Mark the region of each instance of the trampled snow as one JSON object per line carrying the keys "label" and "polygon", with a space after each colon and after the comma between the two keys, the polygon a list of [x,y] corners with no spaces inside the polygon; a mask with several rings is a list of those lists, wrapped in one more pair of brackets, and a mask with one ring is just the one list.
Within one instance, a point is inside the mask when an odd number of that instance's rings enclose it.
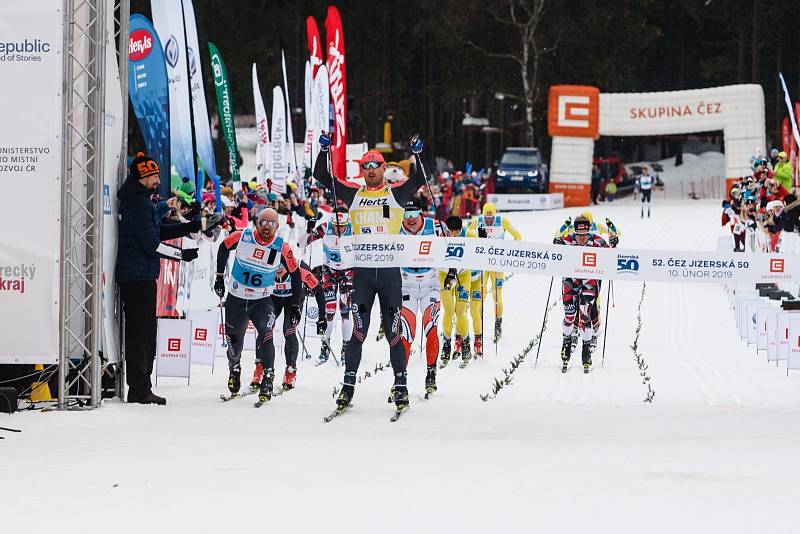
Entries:
{"label": "trampled snow", "polygon": [[[415,354],[410,363],[411,408],[397,424],[387,421],[393,409],[386,401],[392,373],[374,368],[388,361],[386,342],[375,342],[375,320],[359,374],[372,373],[357,386],[353,410],[327,425],[321,419],[334,408],[333,392],[343,375],[332,361],[320,367],[301,360],[297,388],[256,411],[251,397],[221,404],[226,382],[224,359],[219,357],[215,374],[205,367],[195,367],[190,388],[182,379],[160,379],[157,392],[169,398],[167,407],[125,405],[111,400],[100,409],[85,413],[32,412],[0,416],[0,425],[23,429],[0,442],[0,522],[4,532],[57,529],[61,532],[220,532],[267,531],[373,533],[380,532],[670,532],[798,532],[800,374],[788,375],[738,339],[726,296],[720,285],[648,283],[644,294],[640,346],[655,393],[653,404],[642,403],[646,392],[631,350],[642,283],[615,283],[603,368],[601,364],[602,338],[588,376],[574,362],[565,376],[560,373],[560,303],[551,313],[536,369],[535,348],[496,399],[484,402],[479,398],[540,329],[550,278],[514,275],[504,289],[504,336],[496,348],[487,340],[484,359],[462,370],[452,364],[439,373],[439,391],[432,400],[422,400],[425,361]],[[611,217],[622,232],[621,247],[714,250],[720,229],[718,201],[664,201],[655,196],[652,219],[639,219],[639,206],[628,199],[592,209],[596,218]],[[547,242],[571,210],[508,215],[527,240]],[[253,353],[245,353],[243,380],[252,372]],[[316,354],[320,341],[311,339],[308,350]],[[561,290],[556,280],[551,302]]]}

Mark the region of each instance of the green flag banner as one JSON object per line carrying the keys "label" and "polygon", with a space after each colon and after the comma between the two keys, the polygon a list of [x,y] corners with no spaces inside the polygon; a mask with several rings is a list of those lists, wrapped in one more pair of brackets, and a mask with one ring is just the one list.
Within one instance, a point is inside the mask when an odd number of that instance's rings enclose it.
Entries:
{"label": "green flag banner", "polygon": [[221,131],[225,139],[228,150],[231,173],[233,182],[240,182],[240,176],[238,162],[238,151],[235,132],[232,100],[230,92],[230,84],[226,68],[218,49],[212,42],[208,43],[217,98],[218,110],[220,119]]}

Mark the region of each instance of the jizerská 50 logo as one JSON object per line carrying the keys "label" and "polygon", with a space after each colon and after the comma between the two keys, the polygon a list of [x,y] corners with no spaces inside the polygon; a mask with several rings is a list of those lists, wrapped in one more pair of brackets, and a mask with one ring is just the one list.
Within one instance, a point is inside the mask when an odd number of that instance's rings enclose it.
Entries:
{"label": "jizersk\u00e1 50 logo", "polygon": [[639,260],[637,255],[618,255],[617,260],[617,273],[622,274],[637,274],[640,266]]}
{"label": "jizersk\u00e1 50 logo", "polygon": [[153,38],[151,33],[145,29],[138,29],[131,33],[129,39],[129,59],[132,61],[139,61],[145,59],[151,52],[153,45]]}
{"label": "jizersk\u00e1 50 logo", "polygon": [[446,250],[445,261],[461,261],[464,255],[464,246],[457,244],[449,244]]}

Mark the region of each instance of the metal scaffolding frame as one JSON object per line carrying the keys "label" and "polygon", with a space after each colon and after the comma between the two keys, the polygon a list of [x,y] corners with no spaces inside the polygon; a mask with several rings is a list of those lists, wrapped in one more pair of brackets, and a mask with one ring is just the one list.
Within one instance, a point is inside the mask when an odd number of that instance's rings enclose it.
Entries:
{"label": "metal scaffolding frame", "polygon": [[[79,407],[88,408],[99,407],[101,400],[101,379],[105,366],[101,359],[103,305],[102,288],[103,165],[105,128],[105,35],[107,10],[111,0],[64,0],[64,81],[62,123],[62,180],[60,284],[60,343],[58,381],[58,409]],[[113,6],[115,20],[115,41],[118,52],[124,102],[127,106],[127,30],[129,15],[129,0],[115,0]],[[123,112],[125,128],[127,128],[127,108]],[[124,157],[120,166],[124,170]],[[123,157],[126,149],[123,142]]]}

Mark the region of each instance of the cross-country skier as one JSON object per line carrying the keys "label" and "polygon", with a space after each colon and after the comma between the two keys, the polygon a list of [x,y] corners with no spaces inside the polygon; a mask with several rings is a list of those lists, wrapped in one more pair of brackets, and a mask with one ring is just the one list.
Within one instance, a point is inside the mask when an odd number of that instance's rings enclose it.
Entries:
{"label": "cross-country skier", "polygon": [[[457,359],[461,357],[462,351],[470,349],[469,333],[469,295],[471,284],[471,271],[467,269],[461,271],[452,268],[446,271],[439,271],[440,293],[440,299],[442,311],[442,329],[441,366],[445,368],[451,357],[451,347],[453,358]],[[449,237],[478,237],[463,225],[461,218],[455,215],[451,215],[445,221],[446,230]],[[456,336],[455,343],[451,345],[451,335],[454,321],[456,329]]]}
{"label": "cross-country skier", "polygon": [[641,193],[641,218],[644,218],[645,203],[647,203],[647,217],[650,218],[650,208],[652,188],[654,183],[653,177],[649,172],[649,168],[645,166],[642,168],[642,172],[638,179],[638,186]]}
{"label": "cross-country skier", "polygon": [[343,343],[341,355],[344,360],[347,344],[351,337],[353,329],[351,316],[354,270],[350,268],[345,268],[342,259],[339,243],[340,237],[351,236],[353,232],[347,208],[340,206],[335,208],[330,220],[323,224],[313,228],[313,222],[309,220],[305,245],[321,239],[323,247],[324,259],[322,285],[325,298],[325,305],[324,309],[326,326],[323,336],[319,364],[327,362],[331,354],[330,341],[334,329],[337,301],[342,324],[342,335]]}
{"label": "cross-country skier", "polygon": [[273,389],[275,352],[272,337],[272,330],[275,320],[272,296],[278,271],[282,267],[290,273],[291,287],[290,319],[296,325],[299,320],[302,289],[302,281],[298,263],[289,244],[276,235],[279,225],[277,212],[270,207],[259,213],[255,227],[231,233],[220,245],[217,259],[216,278],[214,288],[221,299],[225,294],[224,274],[231,250],[235,250],[235,258],[230,273],[229,293],[225,303],[225,328],[228,339],[229,389],[233,397],[239,394],[241,379],[241,356],[248,320],[252,322],[257,332],[256,347],[256,360],[262,364],[264,371],[260,387],[259,401],[263,403],[271,399]]}
{"label": "cross-country skier", "polygon": [[[300,319],[300,308],[295,306],[298,300],[293,293],[291,275],[282,264],[277,270],[272,296],[275,320],[283,313],[282,330],[285,342],[284,349],[286,364],[282,385],[284,391],[294,388],[296,379],[297,365],[297,360],[299,349],[299,343],[296,332]],[[305,262],[301,262],[299,268],[302,281],[302,292],[299,300],[300,305],[305,295],[313,295],[320,283]],[[254,375],[253,383],[260,383],[261,378]],[[259,370],[259,364],[257,364],[256,374]]]}
{"label": "cross-country skier", "polygon": [[[416,333],[416,320],[418,311],[422,311],[422,328],[426,349],[425,348],[427,371],[425,382],[426,394],[436,391],[436,373],[439,350],[439,342],[437,325],[440,305],[439,294],[439,284],[437,270],[430,267],[402,267],[401,271],[402,281],[402,299],[401,322],[403,341],[408,362]],[[416,235],[435,236],[437,232],[434,220],[423,216],[420,207],[413,201],[409,201],[405,207],[403,222],[400,233],[406,235]]]}
{"label": "cross-country skier", "polygon": [[[596,301],[599,290],[599,280],[593,280],[570,278],[564,278],[562,286],[562,300],[564,307],[565,315],[562,326],[563,337],[561,354],[562,360],[562,372],[566,372],[572,349],[572,335],[576,320],[583,340],[582,353],[582,360],[584,373],[588,373],[591,365],[591,341],[594,331],[592,324],[592,306]],[[582,215],[577,217],[572,224],[574,228],[573,233],[562,237],[556,237],[553,243],[577,246],[600,247],[609,247],[608,243],[600,236],[591,232],[592,221]]]}
{"label": "cross-country skier", "polygon": [[[380,303],[380,309],[385,335],[390,347],[389,352],[395,380],[390,394],[399,411],[410,404],[407,387],[406,357],[400,334],[400,310],[402,303],[402,287],[400,269],[395,267],[371,268],[354,268],[354,325],[353,334],[347,346],[344,384],[336,402],[338,411],[345,409],[352,400],[362,353],[362,346],[368,332],[372,308],[377,295]],[[389,186],[384,179],[386,166],[382,153],[375,151],[367,151],[358,162],[365,182],[364,186],[332,177],[328,171],[327,165],[328,151],[333,139],[323,134],[320,138],[320,153],[315,163],[314,178],[348,207],[354,234],[398,234],[403,220],[404,206],[426,182],[419,164],[410,179]],[[412,151],[418,159],[424,145],[418,137],[411,144]]]}
{"label": "cross-country skier", "polygon": [[[483,305],[487,290],[491,290],[495,306],[495,311],[494,337],[496,342],[502,334],[502,322],[503,306],[502,295],[504,279],[504,273],[488,271],[472,271],[473,278],[471,285],[471,302],[470,306],[475,336],[475,357],[482,356],[482,333]],[[521,235],[508,219],[496,214],[496,206],[488,201],[484,206],[481,215],[473,218],[468,228],[481,237],[486,237],[492,239],[504,239],[507,232],[516,240],[522,240]]]}

